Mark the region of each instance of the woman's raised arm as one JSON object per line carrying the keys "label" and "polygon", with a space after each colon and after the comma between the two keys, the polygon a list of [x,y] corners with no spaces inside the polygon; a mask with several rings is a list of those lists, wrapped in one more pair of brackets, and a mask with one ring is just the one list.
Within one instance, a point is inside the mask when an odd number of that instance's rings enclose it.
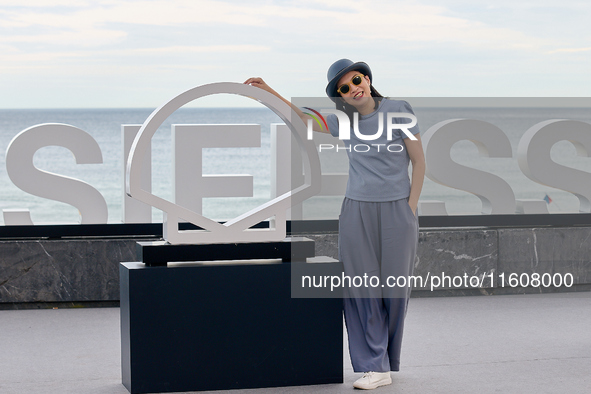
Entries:
{"label": "woman's raised arm", "polygon": [[[308,119],[313,120],[312,117],[304,113],[299,108],[282,96],[268,85],[262,78],[258,77],[252,77],[247,79],[244,83],[265,90],[279,98],[290,106],[296,113],[300,118],[305,125],[307,125]],[[314,132],[315,131],[328,133],[328,130],[321,129],[317,122],[313,121],[312,123]]]}

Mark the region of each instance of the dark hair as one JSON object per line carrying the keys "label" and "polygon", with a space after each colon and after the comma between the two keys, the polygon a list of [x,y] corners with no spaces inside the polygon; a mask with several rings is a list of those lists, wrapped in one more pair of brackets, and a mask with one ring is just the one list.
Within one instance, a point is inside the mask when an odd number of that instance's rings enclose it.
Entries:
{"label": "dark hair", "polygon": [[[336,102],[336,109],[345,112],[350,120],[351,124],[353,124],[353,114],[357,109],[353,106],[346,103],[342,97],[337,97]],[[375,103],[375,109],[379,106],[380,101],[385,97],[379,93],[371,84],[370,86],[370,91]]]}

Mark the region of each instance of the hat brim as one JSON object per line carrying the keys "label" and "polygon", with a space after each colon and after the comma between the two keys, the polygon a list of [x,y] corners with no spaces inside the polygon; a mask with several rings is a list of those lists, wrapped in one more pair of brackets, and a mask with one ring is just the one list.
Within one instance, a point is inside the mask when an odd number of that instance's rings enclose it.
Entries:
{"label": "hat brim", "polygon": [[341,96],[337,92],[337,85],[342,76],[351,71],[359,71],[365,75],[369,76],[371,82],[373,80],[371,70],[369,66],[364,62],[356,62],[345,68],[339,71],[327,85],[326,89],[326,93],[329,98],[334,102],[338,96],[339,97]]}

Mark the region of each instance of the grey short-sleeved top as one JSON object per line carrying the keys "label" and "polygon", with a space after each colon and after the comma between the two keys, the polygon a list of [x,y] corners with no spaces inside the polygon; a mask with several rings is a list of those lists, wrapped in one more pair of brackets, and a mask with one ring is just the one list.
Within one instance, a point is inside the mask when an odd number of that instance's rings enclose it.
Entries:
{"label": "grey short-sleeved top", "polygon": [[[392,201],[408,197],[410,193],[410,181],[408,173],[409,157],[403,139],[409,138],[401,129],[395,129],[392,133],[392,139],[388,142],[387,135],[387,113],[401,112],[414,114],[410,105],[405,101],[383,98],[375,112],[364,116],[359,116],[359,132],[364,135],[374,135],[378,131],[379,123],[378,113],[383,113],[382,118],[383,132],[377,139],[369,141],[359,139],[354,131],[352,121],[351,123],[350,140],[343,140],[349,159],[349,177],[345,196],[353,200],[371,202],[377,202]],[[331,135],[339,137],[337,115],[332,114],[327,116],[327,122]],[[410,118],[393,118],[393,123],[410,123]],[[413,135],[419,133],[418,125],[408,129]]]}

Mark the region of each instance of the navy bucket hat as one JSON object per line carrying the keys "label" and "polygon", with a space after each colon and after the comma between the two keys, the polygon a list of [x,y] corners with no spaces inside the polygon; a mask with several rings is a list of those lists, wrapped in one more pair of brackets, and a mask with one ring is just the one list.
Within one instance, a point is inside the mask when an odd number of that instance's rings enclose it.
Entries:
{"label": "navy bucket hat", "polygon": [[357,62],[355,63],[348,59],[340,59],[332,64],[328,70],[327,74],[328,84],[326,88],[326,93],[331,100],[335,102],[335,98],[340,96],[337,92],[337,84],[341,77],[350,71],[354,70],[359,71],[365,75],[369,76],[371,82],[373,83],[372,73],[370,68],[365,62]]}

